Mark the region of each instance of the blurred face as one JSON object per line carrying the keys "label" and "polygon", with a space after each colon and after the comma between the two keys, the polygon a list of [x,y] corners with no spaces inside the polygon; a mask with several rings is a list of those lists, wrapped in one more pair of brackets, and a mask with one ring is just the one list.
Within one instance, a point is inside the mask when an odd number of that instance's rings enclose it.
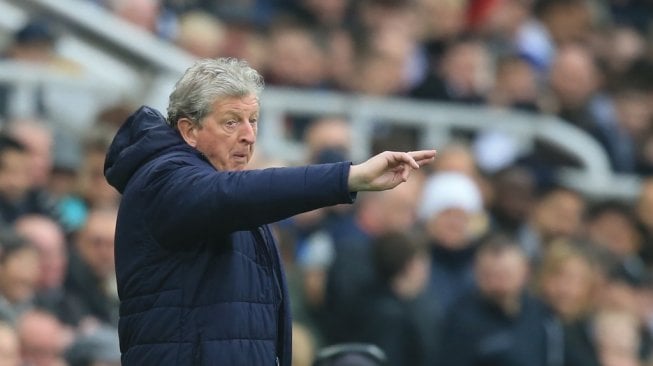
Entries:
{"label": "blurred face", "polygon": [[454,250],[459,249],[463,249],[469,245],[469,227],[471,219],[470,215],[462,209],[456,208],[449,208],[432,217],[427,224],[427,229],[431,237],[436,240],[438,244],[446,248]]}
{"label": "blurred face", "polygon": [[581,48],[571,47],[560,51],[553,64],[550,78],[551,86],[558,97],[558,102],[568,108],[578,108],[584,106],[597,89],[598,85],[598,80],[597,71],[589,53]]}
{"label": "blurred face", "polygon": [[453,46],[447,52],[444,58],[442,71],[443,77],[451,88],[459,94],[464,96],[481,94],[485,91],[489,84],[490,78],[490,72],[488,56],[486,49],[481,44],[475,43],[462,43]]}
{"label": "blurred face", "polygon": [[308,32],[298,29],[285,29],[279,31],[272,37],[270,45],[269,69],[272,77],[277,83],[296,86],[315,86],[323,81],[326,72],[325,57],[323,50],[318,48]]}
{"label": "blurred face", "polygon": [[535,215],[536,225],[545,241],[559,236],[564,237],[572,236],[580,230],[584,208],[584,202],[573,193],[562,191],[552,193],[547,197],[540,201],[535,209]]}
{"label": "blurred face", "polygon": [[534,182],[531,176],[526,172],[516,171],[499,179],[495,184],[495,190],[496,198],[494,202],[495,207],[506,219],[510,219],[515,225],[526,220],[531,211],[534,199]]}
{"label": "blurred face", "polygon": [[67,262],[67,255],[63,233],[56,223],[47,218],[27,217],[19,220],[15,223],[15,231],[30,241],[37,249],[39,253],[40,263],[40,277],[38,283],[39,289],[47,289],[56,288],[62,286],[66,272]]}
{"label": "blurred face", "polygon": [[33,297],[37,286],[37,282],[40,274],[39,269],[39,260],[38,253],[29,247],[16,252],[7,259],[4,264],[0,265],[0,289],[5,297],[9,302],[14,304],[27,301]]}
{"label": "blurred face", "polygon": [[588,232],[590,239],[599,244],[604,246],[612,253],[620,257],[626,257],[637,253],[639,246],[639,237],[635,224],[626,217],[616,212],[605,212],[588,225]]}
{"label": "blurred face", "polygon": [[583,313],[591,300],[594,280],[594,273],[589,265],[583,260],[579,258],[572,258],[563,262],[559,268],[549,273],[543,278],[542,286],[543,296],[556,312],[565,319],[569,320],[574,319]]}
{"label": "blurred face", "polygon": [[65,365],[62,358],[64,346],[64,330],[57,320],[50,315],[37,313],[29,313],[19,321],[18,329],[21,345],[21,351],[23,358],[27,365],[36,366],[58,366]]}
{"label": "blurred face", "polygon": [[119,199],[119,194],[113,187],[109,185],[104,176],[103,170],[106,151],[90,150],[85,152],[85,156],[80,179],[85,198],[90,202],[92,206],[98,207],[111,206],[115,205]]}
{"label": "blurred face", "polygon": [[[52,135],[47,129],[25,125],[21,129],[20,125],[11,132],[13,136],[26,146],[31,160],[31,177],[33,184],[41,186],[46,184],[50,175],[50,171],[52,167],[52,156],[51,152],[53,143]],[[27,121],[28,124],[33,122]]]}
{"label": "blurred face", "polygon": [[254,95],[248,95],[243,97],[233,97],[216,101],[213,106],[213,112],[203,120],[201,126],[192,127],[195,140],[190,144],[204,154],[215,168],[223,171],[244,170],[252,156],[256,139],[259,110],[258,98]]}
{"label": "blurred face", "polygon": [[29,157],[26,153],[14,150],[7,150],[0,158],[0,194],[11,201],[15,201],[20,200],[31,186],[30,161]]}
{"label": "blurred face", "polygon": [[524,61],[519,61],[515,60],[509,62],[503,66],[497,76],[496,85],[497,91],[504,93],[511,102],[533,102],[536,100],[538,91],[537,86],[536,76],[531,66]]}
{"label": "blurred face", "polygon": [[100,279],[106,279],[114,274],[114,242],[116,222],[116,214],[112,211],[94,212],[89,215],[86,224],[79,234],[77,245],[79,251],[82,258],[91,268]]}
{"label": "blurred face", "polygon": [[649,104],[648,96],[644,93],[638,92],[629,92],[621,95],[615,99],[616,104],[615,105],[619,121],[619,125],[631,135],[635,138],[638,138],[647,132],[651,124],[651,118],[653,114],[653,110]]}
{"label": "blurred face", "polygon": [[484,295],[500,304],[510,301],[514,301],[519,297],[527,279],[527,262],[523,255],[516,249],[507,249],[498,253],[481,253],[476,264],[476,280],[480,290]]}

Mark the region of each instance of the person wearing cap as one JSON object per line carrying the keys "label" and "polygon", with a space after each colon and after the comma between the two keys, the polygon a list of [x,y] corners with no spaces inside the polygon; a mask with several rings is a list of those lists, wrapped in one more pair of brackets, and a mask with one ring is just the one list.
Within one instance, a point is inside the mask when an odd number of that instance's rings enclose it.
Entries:
{"label": "person wearing cap", "polygon": [[105,163],[105,177],[122,195],[116,230],[115,255],[118,290],[121,302],[119,329],[123,365],[219,365],[223,366],[276,365],[289,366],[291,361],[291,328],[287,288],[276,244],[268,224],[298,213],[336,204],[354,202],[355,192],[390,189],[407,180],[411,171],[433,160],[436,151],[384,152],[356,166],[346,162],[299,167],[247,170],[255,145],[259,114],[259,95],[263,86],[262,77],[244,61],[227,58],[198,60],[181,78],[170,96],[167,121],[159,111],[142,106],[121,127],[110,146]]}
{"label": "person wearing cap", "polygon": [[429,291],[436,294],[443,308],[448,308],[460,295],[473,286],[473,260],[476,247],[478,234],[474,228],[476,220],[483,212],[483,205],[481,193],[476,183],[466,175],[458,172],[443,171],[433,174],[425,183],[422,193],[421,205],[418,211],[418,215],[424,227],[425,232],[430,244],[431,269]]}

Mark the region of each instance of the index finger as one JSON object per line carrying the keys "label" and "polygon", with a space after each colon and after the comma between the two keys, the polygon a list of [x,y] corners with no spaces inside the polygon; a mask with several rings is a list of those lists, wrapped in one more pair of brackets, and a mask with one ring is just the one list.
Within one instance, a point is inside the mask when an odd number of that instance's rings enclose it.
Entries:
{"label": "index finger", "polygon": [[436,150],[422,150],[418,151],[412,151],[407,153],[421,166],[431,161],[433,161],[436,155]]}

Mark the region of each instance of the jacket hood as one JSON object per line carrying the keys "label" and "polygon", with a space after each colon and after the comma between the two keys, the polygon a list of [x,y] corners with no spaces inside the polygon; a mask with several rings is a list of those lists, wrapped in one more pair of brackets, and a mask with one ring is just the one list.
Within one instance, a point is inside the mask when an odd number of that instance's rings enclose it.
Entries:
{"label": "jacket hood", "polygon": [[166,151],[171,149],[196,151],[186,144],[177,131],[167,125],[164,117],[159,111],[143,105],[125,121],[116,134],[108,150],[104,166],[104,173],[107,181],[121,193],[122,193],[133,174],[146,163]]}

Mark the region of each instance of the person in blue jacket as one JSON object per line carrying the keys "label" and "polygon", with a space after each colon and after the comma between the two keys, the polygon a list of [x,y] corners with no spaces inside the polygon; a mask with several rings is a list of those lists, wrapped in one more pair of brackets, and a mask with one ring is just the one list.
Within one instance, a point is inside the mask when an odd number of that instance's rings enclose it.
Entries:
{"label": "person in blue jacket", "polygon": [[169,101],[167,120],[160,112],[144,106],[130,116],[117,133],[108,151],[105,163],[105,177],[122,195],[117,224],[115,244],[116,271],[120,301],[119,334],[123,365],[152,365],[289,366],[291,361],[291,325],[286,284],[275,241],[267,224],[316,208],[343,203],[352,203],[357,191],[390,189],[407,180],[411,171],[434,159],[435,151],[383,152],[356,166],[348,162],[300,167],[246,170],[255,146],[259,109],[259,94],[263,87],[262,77],[243,60],[225,58],[200,60],[190,67],[177,83]]}

